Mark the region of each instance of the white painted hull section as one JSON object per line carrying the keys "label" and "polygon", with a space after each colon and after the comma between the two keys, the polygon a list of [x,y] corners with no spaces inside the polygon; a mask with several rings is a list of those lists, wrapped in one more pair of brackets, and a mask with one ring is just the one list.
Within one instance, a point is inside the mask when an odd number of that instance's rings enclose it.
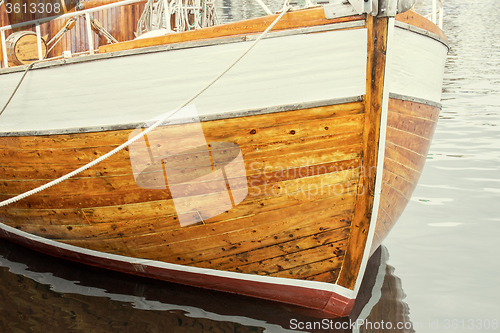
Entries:
{"label": "white painted hull section", "polygon": [[[142,122],[176,108],[219,74],[247,48],[250,42],[234,43],[120,57],[34,70],[30,71],[2,117],[0,132],[51,131],[65,129],[115,125]],[[281,105],[286,105],[364,95],[366,90],[367,30],[359,29],[287,36],[263,40],[230,71],[193,102],[201,116]],[[14,88],[20,80],[22,72],[0,74],[0,105],[4,105]]]}
{"label": "white painted hull section", "polygon": [[389,92],[439,103],[441,99],[442,86],[446,56],[448,49],[445,45],[437,40],[396,26],[395,30],[392,56],[391,73],[389,77]]}

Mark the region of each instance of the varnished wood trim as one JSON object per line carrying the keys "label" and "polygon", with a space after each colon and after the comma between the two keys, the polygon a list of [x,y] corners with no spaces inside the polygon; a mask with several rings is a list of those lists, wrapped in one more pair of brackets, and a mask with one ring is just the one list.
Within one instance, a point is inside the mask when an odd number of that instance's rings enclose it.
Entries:
{"label": "varnished wood trim", "polygon": [[[206,39],[218,38],[230,36],[259,33],[264,31],[270,23],[277,19],[278,14],[241,21],[190,31],[162,36],[154,37],[101,46],[98,53],[104,53],[167,44]],[[301,28],[335,23],[355,21],[364,19],[364,15],[358,15],[333,19],[326,19],[323,8],[319,7],[310,9],[294,11],[285,14],[281,20],[274,26],[274,31]]]}
{"label": "varnished wood trim", "polygon": [[450,48],[447,40],[436,34],[430,32],[424,29],[419,28],[405,23],[397,22],[395,27],[402,29],[407,30],[411,32],[419,34],[423,36],[431,38],[441,43],[448,48],[448,51]]}
{"label": "varnished wood trim", "polygon": [[367,61],[367,84],[365,102],[365,120],[363,132],[363,156],[362,165],[363,171],[360,176],[358,195],[352,221],[351,233],[342,269],[336,284],[352,290],[355,288],[362,263],[364,259],[371,218],[373,211],[379,147],[381,121],[387,53],[388,25],[389,18],[379,18],[368,15],[366,21],[368,30]]}
{"label": "varnished wood trim", "polygon": [[401,25],[401,23],[409,25],[420,29],[439,37],[442,42],[448,47],[448,41],[446,36],[442,30],[436,25],[421,15],[415,12],[410,10],[396,15],[396,26],[405,27],[407,25]]}

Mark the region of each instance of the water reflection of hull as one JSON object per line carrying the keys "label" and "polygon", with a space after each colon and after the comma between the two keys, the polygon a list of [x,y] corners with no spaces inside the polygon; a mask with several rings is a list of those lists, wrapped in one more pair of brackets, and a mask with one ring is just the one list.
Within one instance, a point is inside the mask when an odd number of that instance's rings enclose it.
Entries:
{"label": "water reflection of hull", "polygon": [[51,327],[53,332],[66,332],[69,328],[81,330],[87,328],[98,331],[123,329],[133,327],[137,330],[169,328],[171,332],[180,326],[186,329],[197,328],[199,332],[212,328],[227,332],[260,332],[266,330],[273,332],[287,331],[328,332],[357,332],[347,325],[357,320],[376,322],[408,322],[408,306],[401,301],[403,293],[399,279],[392,274],[393,268],[386,263],[388,257],[386,248],[378,250],[369,261],[358,299],[349,318],[328,320],[332,329],[291,329],[299,323],[322,322],[321,312],[314,313],[304,312],[304,308],[289,306],[273,302],[153,280],[86,267],[46,256],[6,242],[0,241],[0,276],[0,291],[3,307],[0,313],[0,323],[4,323],[6,332],[12,327],[36,327],[40,330]]}
{"label": "water reflection of hull", "polygon": [[363,284],[354,307],[349,317],[351,321],[360,323],[353,331],[353,333],[362,332],[405,332],[410,333],[415,332],[413,325],[409,317],[409,305],[403,301],[406,296],[403,290],[401,279],[394,274],[394,267],[387,264],[389,257],[388,251],[384,246],[380,246],[375,252],[369,261]]}
{"label": "water reflection of hull", "polygon": [[[273,38],[263,40],[243,62],[196,101],[206,142],[230,142],[241,151],[245,171],[244,189],[230,186],[206,186],[219,196],[249,190],[245,199],[217,216],[191,209],[186,224],[182,224],[172,192],[138,186],[131,164],[131,156],[125,149],[75,178],[0,209],[1,237],[53,255],[123,272],[298,305],[337,316],[347,316],[354,303],[371,249],[376,249],[406,205],[423,166],[438,112],[446,43],[441,31],[417,14],[400,14],[396,17],[353,15],[350,7],[339,18],[326,7],[290,12],[278,23]],[[101,54],[64,61],[53,60],[32,71],[29,84],[22,85],[3,116],[1,126],[0,198],[7,199],[69,172],[77,159],[80,165],[125,142],[138,121],[149,119],[159,107],[173,109],[205,79],[216,75],[225,63],[269,24],[267,17],[182,33],[103,46]],[[50,97],[62,81],[82,74],[78,93]],[[22,74],[19,68],[1,70],[0,86],[14,86]],[[188,123],[164,127],[183,139],[190,132]],[[173,167],[197,160],[198,154],[190,150],[183,160],[173,161]],[[180,193],[192,193],[193,183],[181,182]],[[48,105],[41,119],[39,110],[41,98]],[[172,98],[165,100],[164,91],[172,92]],[[211,204],[216,209],[222,205],[218,199]],[[147,99],[137,93],[147,90]],[[207,193],[192,196],[202,200]],[[199,59],[215,59],[209,64]],[[224,176],[225,185],[233,178]],[[189,164],[194,173],[200,170]]]}

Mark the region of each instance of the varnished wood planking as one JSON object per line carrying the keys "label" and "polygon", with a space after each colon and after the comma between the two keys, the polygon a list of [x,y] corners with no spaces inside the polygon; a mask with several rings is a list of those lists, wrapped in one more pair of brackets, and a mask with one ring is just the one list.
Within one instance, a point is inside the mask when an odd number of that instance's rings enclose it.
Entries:
{"label": "varnished wood planking", "polygon": [[[102,177],[98,172],[95,176],[69,180],[64,184],[59,184],[45,191],[34,196],[28,200],[18,203],[19,207],[29,204],[33,208],[67,208],[72,205],[76,205],[80,207],[91,207],[96,204],[95,200],[103,200],[114,197],[116,192],[133,190],[135,194],[143,197],[153,194],[152,190],[143,190],[136,185],[132,175],[124,176]],[[311,171],[317,173],[323,169],[325,163],[339,161],[351,160],[359,157],[360,144],[339,148],[323,149],[295,154],[279,155],[273,158],[267,157],[263,158],[258,162],[247,161],[246,166],[251,172],[247,175],[253,178],[258,185],[260,178],[269,178],[269,173],[281,174],[286,168],[299,168],[297,173],[307,171],[300,168],[303,162],[307,167],[312,166],[316,171]],[[47,181],[4,181],[0,183],[3,198],[19,194],[46,183]],[[58,195],[60,200],[51,202],[51,195]],[[169,198],[170,194],[160,194],[164,200]]]}
{"label": "varnished wood planking", "polygon": [[[322,245],[321,241],[333,237],[341,237],[336,240],[347,238],[346,232],[348,232],[346,228],[350,225],[350,219],[346,212],[339,213],[338,209],[331,208],[319,213],[320,217],[310,225],[305,225],[298,230],[293,228],[271,234],[267,237],[260,239],[249,239],[231,246],[224,248],[214,248],[205,250],[196,257],[188,259],[183,258],[179,259],[173,257],[169,260],[175,260],[175,262],[199,267],[230,268],[257,262],[273,257],[273,250],[276,256],[297,252],[307,248]],[[346,204],[346,211],[350,211]],[[300,232],[300,237],[295,236]],[[325,221],[330,222],[325,225]],[[338,233],[341,228],[342,232]],[[171,254],[174,256],[178,254]]]}
{"label": "varnished wood planking", "polygon": [[421,147],[425,147],[430,145],[430,141],[428,138],[417,135],[391,127],[387,127],[386,140],[400,147],[407,149],[416,153],[420,153],[422,151]]}
{"label": "varnished wood planking", "polygon": [[[315,123],[309,124],[302,122],[288,125],[288,129],[269,134],[273,142],[265,142],[266,136],[256,136],[240,140],[236,135],[222,134],[214,138],[215,130],[210,126],[205,130],[207,141],[234,140],[240,144],[247,163],[247,174],[251,176],[256,173],[262,174],[265,167],[266,173],[301,166],[304,160],[310,165],[316,166],[317,171],[323,167],[324,161],[349,160],[356,157],[358,148],[353,143],[361,143],[359,119],[358,114],[352,119],[337,115],[344,120],[351,119],[352,127],[336,127],[332,124],[337,121],[325,121],[330,127]],[[47,191],[34,196],[31,205],[36,203],[36,198],[40,199],[39,205],[51,205],[50,208],[65,208],[72,205],[83,207],[99,206],[98,202],[86,202],[85,199],[106,201],[106,192],[114,193],[124,186],[134,186],[127,151],[122,151],[103,163],[66,182],[66,189],[61,189],[61,184]],[[37,151],[33,142],[29,145],[30,149],[7,150],[7,146],[12,142],[12,138],[4,137],[6,142],[2,151],[8,159],[2,159],[7,171],[1,178],[5,180],[0,185],[4,187],[2,193],[7,196],[21,193],[47,181],[43,180],[31,182],[22,181],[22,168],[20,178],[16,172],[18,163],[32,172],[48,175],[54,173],[54,169],[63,170],[56,173],[50,179],[60,176],[75,169],[69,166],[77,159],[79,166],[108,151],[104,146],[98,149],[74,148],[48,149]],[[155,191],[142,190],[136,200],[143,200],[145,195],[154,201]],[[50,191],[55,191],[64,199],[50,204],[50,197],[45,198]],[[58,142],[55,147],[67,144],[76,146],[78,142],[51,139],[50,142]],[[294,112],[298,119],[307,118],[308,110],[300,113]],[[274,114],[253,117],[258,125],[260,118],[271,119]],[[308,137],[318,126],[322,127],[315,137]],[[253,126],[252,130],[258,133],[267,130]],[[241,135],[247,137],[248,130],[241,130]],[[57,155],[57,164],[51,164],[55,157]],[[332,109],[345,109],[341,105]],[[90,140],[85,140],[79,144],[87,144]],[[123,141],[128,137],[123,134]],[[342,171],[346,166],[339,166]],[[333,130],[337,134],[329,134]],[[234,124],[234,119],[228,119]],[[348,131],[345,135],[341,131]],[[162,195],[162,199],[169,198]],[[290,120],[284,117],[285,122]],[[65,199],[64,192],[68,193]],[[75,135],[67,135],[71,138]],[[19,143],[15,142],[17,148]]]}
{"label": "varnished wood planking", "polygon": [[391,98],[389,101],[390,109],[391,113],[398,113],[410,116],[416,118],[423,118],[421,119],[432,121],[437,123],[439,116],[440,110],[438,107],[434,107],[427,105],[415,102]]}
{"label": "varnished wood planking", "polygon": [[[240,253],[234,256],[234,260],[227,260],[227,255],[208,261],[200,262],[193,265],[200,267],[214,268],[227,270],[240,271],[245,266],[248,270],[253,264],[253,268],[261,263],[272,258],[279,258],[282,256],[297,253],[305,249],[314,248],[324,246],[331,247],[330,244],[346,239],[349,233],[349,227],[338,229],[329,229],[311,234],[307,234],[303,237],[295,237],[297,230],[288,232],[289,241],[280,242],[280,243],[263,247],[253,250]],[[294,267],[289,262],[288,267],[282,264],[282,268],[287,269]],[[286,261],[284,257],[282,260]],[[318,261],[322,259],[318,258]]]}
{"label": "varnished wood planking", "polygon": [[[7,220],[10,225],[21,228],[21,230],[47,237],[56,239],[61,238],[82,239],[91,238],[98,234],[100,239],[111,237],[121,237],[125,235],[139,235],[146,233],[165,231],[180,228],[172,201],[161,201],[152,203],[146,203],[142,205],[120,206],[97,209],[98,213],[105,217],[107,221],[97,221],[90,210],[75,209],[75,214],[68,214],[68,210],[62,210],[48,216],[35,215],[30,211],[24,210],[25,216],[13,216]],[[285,192],[276,189],[265,191],[263,187],[253,188],[254,192],[241,204],[224,214],[205,219],[206,225],[221,221],[245,217],[278,209],[293,209],[294,205],[307,201],[317,200],[325,197],[334,196],[336,200],[331,204],[344,204],[351,201],[355,188],[357,174],[353,174],[352,180],[345,182],[335,182],[331,183],[326,179],[321,179],[323,187],[311,186],[309,190],[304,190],[307,184],[317,184],[317,179],[309,182],[299,182],[292,189]],[[145,224],[149,227],[143,232],[139,231]],[[73,220],[64,218],[63,214],[72,216]],[[72,233],[66,232],[69,226]],[[59,222],[59,216],[63,222]],[[135,225],[137,230],[133,230]]]}
{"label": "varnished wood planking", "polygon": [[[339,241],[346,240],[349,229],[342,231],[336,231],[332,234],[336,235],[329,240],[331,241],[317,247],[317,244],[313,244],[305,250],[283,254],[279,249],[280,244],[269,248],[270,258],[253,263],[241,265],[233,268],[229,268],[226,270],[238,272],[265,275],[270,275],[295,268],[299,267],[319,261],[331,259],[334,269],[340,267],[343,257],[343,249],[345,249],[345,241],[341,246],[336,246]],[[328,271],[328,267],[310,267],[304,276],[308,276],[317,274]],[[298,275],[293,275],[295,279]]]}
{"label": "varnished wood planking", "polygon": [[[306,280],[317,281],[330,283],[335,284],[339,273],[341,268],[340,266],[340,268],[333,270],[309,276],[304,278]],[[325,261],[321,262],[317,262],[313,264],[315,265],[322,265]]]}
{"label": "varnished wood planking", "polygon": [[[337,277],[342,266],[342,262],[343,256],[334,254],[335,249],[331,255],[331,257],[327,257],[326,259],[294,267],[286,270],[275,272],[270,274],[271,276],[287,278],[294,276],[301,279],[318,281],[331,283],[335,282],[336,275]],[[346,240],[336,243],[335,248],[345,247]]]}
{"label": "varnished wood planking", "polygon": [[[330,230],[336,230],[350,226],[350,217],[352,210],[352,202],[346,201],[344,205],[340,205],[300,216],[308,219],[301,221],[300,217],[289,218],[255,227],[245,229],[236,234],[226,233],[226,243],[219,247],[215,247],[209,242],[200,243],[187,241],[180,241],[167,246],[163,245],[156,254],[158,260],[180,264],[193,265],[200,267],[212,267],[216,268],[234,262],[235,265],[256,262],[270,257],[265,257],[265,250],[260,254],[253,252],[273,246],[292,241]],[[307,249],[306,245],[297,240],[296,251]],[[241,232],[247,237],[239,237]]]}
{"label": "varnished wood planking", "polygon": [[[267,16],[211,27],[162,36],[136,40],[116,44],[101,46],[98,51],[101,53],[132,49],[144,47],[183,42],[189,41],[240,35],[245,34],[259,33],[265,30],[269,24],[275,20],[278,15],[274,14]],[[295,11],[287,13],[283,17],[274,27],[272,31],[307,27],[335,23],[355,21],[364,19],[364,15],[359,15],[334,19],[326,19],[324,13],[324,9],[320,7],[312,9]]]}
{"label": "varnished wood planking", "polygon": [[[199,241],[191,243],[190,247],[193,251],[199,247],[212,246],[212,240],[217,239],[217,242],[237,243],[251,239],[259,240],[279,231],[287,230],[312,223],[320,211],[335,207],[340,215],[353,204],[351,200],[345,200],[347,208],[334,197],[301,203],[289,208],[295,209],[296,214],[292,216],[288,215],[290,209],[277,209],[236,219],[230,219],[204,225],[197,225],[182,229],[178,228],[165,233],[152,233],[138,236],[128,235],[121,239],[111,238],[99,240],[94,239],[73,241],[67,241],[80,246],[95,246],[115,252],[119,252],[123,243],[132,246],[128,247],[138,253],[147,253],[155,255],[164,255],[175,251],[168,248],[172,244],[196,239]],[[188,250],[185,245],[179,248],[183,252]],[[323,214],[335,214],[335,211],[327,211]],[[155,239],[161,239],[162,243],[157,243]],[[203,245],[200,241],[207,242],[208,245]]]}
{"label": "varnished wood planking", "polygon": [[[300,223],[308,223],[303,220],[305,215],[310,219],[321,210],[327,209],[330,205],[334,205],[337,200],[334,195],[318,200],[301,202],[287,209],[279,209],[253,214],[240,218],[225,220],[218,222],[199,225],[195,225],[185,228],[172,230],[164,233],[153,233],[142,235],[126,235],[120,238],[99,238],[101,239],[92,238],[72,241],[73,237],[69,231],[64,236],[69,237],[63,240],[74,245],[86,247],[96,247],[100,250],[105,250],[108,252],[118,253],[124,249],[134,249],[134,252],[141,253],[153,252],[160,249],[164,246],[169,244],[186,240],[199,240],[211,237],[217,238],[226,233],[230,233],[233,238],[232,242],[237,242],[247,239],[240,234],[241,230],[249,230],[257,227],[262,228],[268,232],[266,225],[274,221],[278,222],[280,221],[295,220]],[[199,246],[199,243],[193,243],[193,246]],[[295,214],[290,218],[290,213]],[[223,241],[224,237],[219,240]]]}
{"label": "varnished wood planking", "polygon": [[[314,138],[310,130],[316,131],[320,136],[339,135],[344,131],[348,132],[359,130],[358,122],[363,112],[363,104],[358,102],[345,105],[340,105],[266,114],[255,116],[223,119],[225,127],[221,129],[219,121],[201,122],[202,128],[206,136],[213,140],[228,140],[237,141],[240,146],[251,144],[261,138],[267,139],[269,134],[275,139],[284,139],[291,141],[301,137]],[[68,160],[73,163],[80,158],[96,158],[91,155],[98,155],[100,150],[106,151],[106,147],[115,147],[123,143],[132,130],[117,131],[95,132],[80,134],[73,134],[42,136],[2,137],[0,141],[0,149],[9,151],[4,153],[14,154],[24,151],[29,152],[39,162],[38,153],[44,153],[53,164],[52,153],[67,153],[76,154],[76,158]],[[185,133],[184,125],[171,125],[166,132],[161,132],[166,138]],[[269,145],[273,146],[279,143],[279,140],[271,142],[263,142],[265,146]],[[77,154],[86,154],[81,157]],[[22,155],[22,159],[28,156]]]}
{"label": "varnished wood planking", "polygon": [[[121,205],[117,202],[112,202],[110,206],[79,209],[38,209],[34,211],[28,208],[24,209],[14,209],[10,206],[2,209],[10,211],[11,223],[44,225],[51,224],[57,224],[72,225],[68,219],[73,219],[73,224],[82,224],[83,217],[89,224],[104,223],[114,223],[121,221],[136,220],[140,218],[147,219],[175,214],[173,207],[165,204],[166,195],[165,191],[143,191],[149,195],[143,197],[137,196],[132,199],[125,198],[126,204]],[[276,190],[272,187],[279,186],[278,182],[290,180],[292,176],[299,178],[326,173],[341,173],[345,177],[352,176],[359,164],[359,160],[350,160],[324,165],[317,165],[314,171],[313,166],[304,170],[290,170],[282,175],[269,175],[269,177],[252,177],[250,183],[252,196],[230,211],[229,216],[234,217],[243,216],[254,209],[265,210],[278,206],[282,207],[296,203],[301,195],[312,199],[318,197],[321,193],[315,193],[313,189],[296,193],[288,188],[289,196],[277,200],[275,196],[262,197],[256,195],[257,190],[264,194]],[[353,180],[346,183],[337,184],[333,189],[339,193],[344,192],[350,192],[349,187],[357,181]],[[127,191],[117,192],[121,198],[126,195]],[[215,220],[215,216],[208,220]],[[131,204],[133,200],[138,202]],[[324,181],[323,185],[328,185]]]}
{"label": "varnished wood planking", "polygon": [[373,252],[387,235],[402,213],[413,193],[427,158],[427,154],[436,125],[439,113],[439,108],[424,104],[394,99],[390,99],[389,103],[388,128],[386,141],[381,202],[376,226],[375,237],[371,251]]}
{"label": "varnished wood planking", "polygon": [[426,160],[426,156],[401,147],[394,144],[390,142],[386,142],[386,150],[387,148],[386,155],[387,157],[400,162],[402,164],[412,169],[417,171],[422,170]]}
{"label": "varnished wood planking", "polygon": [[417,184],[418,180],[420,177],[421,172],[416,170],[411,169],[397,161],[390,159],[392,158],[385,157],[384,160],[384,170],[388,170],[394,174],[396,174],[414,184]]}
{"label": "varnished wood planking", "polygon": [[[175,262],[206,263],[206,257],[200,261],[199,254],[210,253],[208,257],[229,260],[228,253],[221,249],[229,243],[244,242],[251,240],[266,240],[268,246],[279,248],[279,242],[289,241],[292,231],[298,238],[305,237],[297,230],[315,225],[319,232],[329,231],[334,221],[340,221],[344,227],[349,227],[359,175],[363,110],[363,103],[352,103],[347,105],[341,105],[262,115],[237,119],[227,119],[202,123],[208,141],[235,141],[240,144],[246,163],[249,180],[255,181],[250,191],[259,191],[258,196],[254,193],[233,210],[205,221],[206,225],[196,225],[183,229],[179,228],[172,201],[165,194],[162,200],[150,202],[144,197],[139,199],[144,202],[103,207],[102,202],[113,202],[113,195],[127,198],[127,194],[120,191],[120,185],[134,186],[129,170],[127,175],[115,175],[116,169],[123,173],[127,167],[127,151],[115,156],[111,166],[103,164],[110,171],[106,174],[93,170],[85,177],[61,184],[64,189],[62,197],[77,193],[70,209],[49,209],[51,203],[65,200],[51,200],[48,191],[25,201],[40,204],[44,213],[35,216],[37,209],[17,209],[9,207],[0,213],[3,221],[9,221],[9,215],[14,216],[10,224],[26,231],[46,237],[60,239],[79,246],[133,256]],[[83,163],[105,152],[102,133],[91,133],[32,138],[0,138],[1,150],[12,158],[7,161],[1,178],[17,184],[16,193],[27,189],[21,183],[34,187],[36,181],[20,181],[15,178],[15,167],[22,166],[30,173],[39,166],[46,166],[45,175],[49,175],[48,167],[68,169],[73,153]],[[339,256],[317,258],[321,263],[315,268],[311,264],[315,259],[306,262],[307,255],[301,254],[295,259],[298,264],[288,269],[300,271],[299,277],[315,279],[328,276],[326,270],[338,271],[340,262],[331,258]],[[115,145],[126,139],[130,130],[110,132],[110,140]],[[297,185],[291,192],[277,195],[264,194],[266,186],[280,191],[288,185]],[[239,247],[235,255],[256,250],[263,245],[257,242]],[[104,200],[94,206],[81,206],[82,196]],[[56,164],[50,164],[55,152],[56,156],[67,155]],[[82,148],[90,142],[101,143],[93,148]],[[301,251],[307,251],[310,244],[306,242]],[[8,187],[2,183],[4,196]],[[279,269],[274,274],[285,274]],[[46,147],[37,152],[37,146]],[[23,150],[22,141],[28,144]],[[337,253],[346,253],[343,248]],[[155,191],[145,191],[146,195]],[[9,147],[16,148],[8,152]]]}
{"label": "varnished wood planking", "polygon": [[437,35],[446,40],[447,38],[443,31],[436,25],[421,15],[411,10],[396,15],[396,20],[428,31]]}
{"label": "varnished wood planking", "polygon": [[[302,231],[299,225],[303,225],[306,221],[312,221],[318,216],[317,211],[301,216],[295,216],[284,220],[284,221],[265,226],[248,228],[242,232],[234,232],[223,235],[219,235],[207,238],[207,237],[200,238],[195,242],[183,242],[178,244],[153,246],[149,249],[149,253],[145,253],[145,248],[140,249],[136,246],[130,245],[128,249],[129,254],[131,254],[139,252],[139,257],[156,256],[156,259],[169,262],[180,263],[205,257],[206,250],[202,247],[208,246],[225,254],[237,251],[246,251],[252,248],[258,248],[264,245],[269,246],[269,243],[274,244],[290,240],[290,234],[294,234],[294,237],[299,237]],[[330,219],[316,226],[319,233],[320,232],[331,225],[332,219]],[[345,217],[339,220],[345,225],[349,225],[349,221]],[[177,248],[180,253],[173,253],[169,250]],[[335,248],[338,254],[343,252],[344,248],[338,250]],[[310,257],[310,262],[314,261],[315,257]],[[195,246],[198,252],[189,252],[195,250]],[[226,257],[226,261],[232,258]],[[255,240],[249,243],[248,240]],[[213,250],[210,254],[214,255]]]}
{"label": "varnished wood planking", "polygon": [[367,15],[366,23],[368,31],[367,56],[367,66],[365,106],[365,119],[363,131],[363,159],[362,164],[363,172],[360,178],[360,185],[359,189],[363,194],[358,195],[354,212],[351,232],[343,266],[337,282],[340,286],[350,289],[354,288],[365,249],[373,206],[376,170],[379,147],[379,142],[382,106],[386,60],[388,25],[388,18],[378,18]]}
{"label": "varnished wood planking", "polygon": [[[40,150],[33,149],[17,150],[0,149],[0,155],[2,159],[2,167],[5,168],[2,180],[12,180],[16,181],[27,180],[50,180],[63,175],[73,170],[76,166],[81,166],[110,151],[115,146],[103,147],[96,148],[87,148]],[[217,138],[210,134],[206,137],[212,142],[237,141],[250,166],[255,161],[260,160],[263,153],[273,156],[285,155],[290,153],[301,154],[314,150],[327,150],[333,147],[339,148],[339,152],[344,149],[361,143],[360,121],[356,121],[348,128],[331,128],[325,129],[316,136],[307,136],[308,133],[314,134],[306,128],[309,128],[299,124],[292,126],[299,130],[304,129],[305,134],[289,133],[282,137],[278,135],[269,135],[277,141],[266,143],[262,141],[263,136],[240,141],[237,137],[226,138]],[[108,159],[106,167],[96,166],[77,175],[74,179],[78,179],[98,176],[106,178],[111,177],[131,175],[132,171],[130,167],[129,154],[125,149]],[[188,152],[171,157],[173,164],[177,159],[179,164],[183,164],[185,159],[195,156],[197,152]],[[145,150],[142,157],[150,157]],[[331,134],[330,129],[336,134]]]}
{"label": "varnished wood planking", "polygon": [[387,126],[395,128],[416,135],[420,136],[424,138],[430,138],[434,132],[437,122],[425,119],[413,117],[394,112],[390,112],[388,115]]}
{"label": "varnished wood planking", "polygon": [[[408,200],[411,198],[407,196],[409,192],[410,194],[411,189],[415,187],[416,184],[414,184],[399,176],[389,171],[384,170],[383,177],[383,184],[387,185],[388,188],[392,188],[396,190],[400,195]],[[384,192],[382,189],[382,193]]]}

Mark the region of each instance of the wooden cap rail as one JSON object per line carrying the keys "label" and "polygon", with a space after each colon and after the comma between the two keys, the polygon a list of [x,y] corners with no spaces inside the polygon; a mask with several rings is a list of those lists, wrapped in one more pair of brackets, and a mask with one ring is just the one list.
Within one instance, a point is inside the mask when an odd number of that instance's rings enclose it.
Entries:
{"label": "wooden cap rail", "polygon": [[[133,49],[154,46],[198,40],[217,38],[247,34],[254,34],[263,32],[278,15],[275,14],[262,17],[195,30],[179,33],[118,43],[99,47],[99,53],[103,53]],[[313,9],[293,11],[286,14],[274,27],[273,31],[280,30],[292,29],[337,23],[355,21],[364,19],[366,15],[360,15],[331,19],[326,19],[323,8],[319,7]]]}

